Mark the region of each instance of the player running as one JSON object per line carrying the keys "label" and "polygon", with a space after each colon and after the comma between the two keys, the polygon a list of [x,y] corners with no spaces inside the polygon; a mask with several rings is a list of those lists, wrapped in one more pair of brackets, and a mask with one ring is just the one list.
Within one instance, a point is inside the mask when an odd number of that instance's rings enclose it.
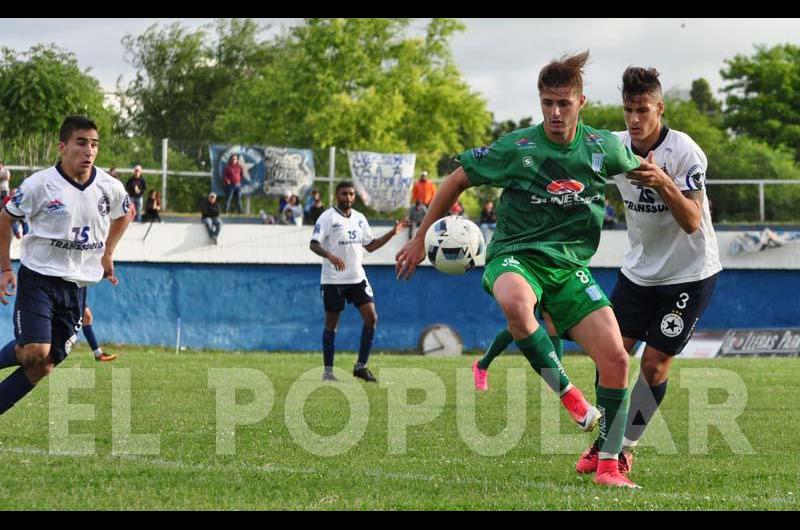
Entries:
{"label": "player running", "polygon": [[[443,181],[416,235],[396,256],[398,277],[408,279],[425,256],[424,235],[431,224],[440,219],[466,188],[484,184],[503,188],[497,211],[497,229],[487,250],[487,261],[482,280],[484,288],[494,297],[506,317],[511,335],[534,369],[561,398],[562,403],[579,425],[588,430],[600,417],[600,451],[595,483],[623,487],[638,487],[619,472],[617,460],[628,410],[627,395],[628,356],[607,298],[586,267],[598,246],[604,213],[605,177],[635,169],[641,164],[613,133],[590,128],[579,121],[579,113],[584,104],[582,71],[590,54],[586,52],[551,62],[540,71],[538,86],[543,122],[535,127],[514,131],[489,146],[468,150],[457,157],[461,166]],[[595,362],[600,374],[596,408],[590,405],[579,390],[573,386],[556,355],[551,340],[534,318],[534,308],[540,301],[550,314],[559,336],[567,334],[580,345]]]}

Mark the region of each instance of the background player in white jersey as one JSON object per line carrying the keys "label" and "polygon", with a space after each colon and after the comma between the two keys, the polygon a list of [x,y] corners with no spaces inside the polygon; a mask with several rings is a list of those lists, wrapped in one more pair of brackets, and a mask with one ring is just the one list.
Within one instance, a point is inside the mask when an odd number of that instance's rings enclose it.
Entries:
{"label": "background player in white jersey", "polygon": [[77,339],[85,304],[86,287],[106,277],[115,285],[119,282],[114,275],[113,252],[128,225],[130,200],[122,184],[93,165],[98,152],[99,138],[96,124],[87,118],[72,115],[63,122],[59,136],[60,163],[26,178],[0,215],[0,302],[7,304],[6,296],[13,295],[18,283],[10,261],[10,227],[15,218],[27,217],[31,231],[22,242],[18,287],[13,316],[15,338],[0,350],[0,367],[21,366],[0,383],[0,415],[12,407],[65,359]]}
{"label": "background player in white jersey", "polygon": [[[716,280],[721,269],[718,246],[705,193],[706,157],[700,147],[685,133],[673,130],[662,124],[664,109],[659,73],[653,68],[628,67],[623,74],[623,107],[627,130],[619,133],[621,140],[639,156],[647,159],[640,168],[625,175],[616,175],[614,179],[623,199],[630,247],[626,254],[611,300],[622,334],[625,348],[630,351],[639,340],[646,343],[641,363],[640,375],[631,394],[630,407],[619,465],[623,473],[630,472],[634,448],[664,397],[672,358],[681,352],[690,338],[700,317],[710,302]],[[597,445],[583,453],[576,467],[579,472],[593,472],[597,465]]]}
{"label": "background player in white jersey", "polygon": [[87,303],[84,308],[82,323],[82,331],[88,342],[93,353],[95,360],[101,362],[109,362],[115,360],[118,356],[115,354],[109,354],[105,353],[95,337],[93,329],[93,314]]}
{"label": "background player in white jersey", "polygon": [[363,324],[357,363],[354,368],[353,376],[376,383],[376,379],[366,366],[372,346],[377,319],[372,289],[367,279],[363,266],[363,249],[372,252],[382,247],[393,237],[410,226],[408,220],[396,222],[395,227],[379,238],[374,238],[369,225],[363,214],[352,209],[355,198],[355,188],[352,182],[340,182],[336,188],[337,206],[330,208],[321,214],[314,228],[310,248],[315,253],[324,258],[321,274],[321,291],[325,312],[325,324],[323,334],[324,380],[336,380],[332,372],[335,348],[335,334],[341,313],[348,302],[357,307],[362,316]]}

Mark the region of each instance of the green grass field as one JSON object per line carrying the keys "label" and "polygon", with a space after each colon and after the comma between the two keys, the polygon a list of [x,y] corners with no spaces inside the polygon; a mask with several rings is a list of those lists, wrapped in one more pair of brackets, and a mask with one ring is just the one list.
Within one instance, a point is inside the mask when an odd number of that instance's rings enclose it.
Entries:
{"label": "green grass field", "polygon": [[[519,354],[500,357],[492,368],[489,393],[476,395],[471,389],[470,357],[442,359],[374,354],[370,364],[382,385],[367,385],[348,376],[335,387],[320,386],[304,402],[287,398],[291,388],[312,388],[298,380],[309,369],[320,371],[321,355],[260,353],[181,353],[141,349],[124,351],[115,363],[96,364],[85,347],[77,349],[59,370],[64,382],[78,366],[95,375],[95,387],[69,390],[69,405],[94,407],[95,419],[69,422],[69,436],[94,438],[95,449],[91,455],[57,454],[59,426],[65,414],[53,386],[45,382],[0,419],[0,509],[532,509],[797,509],[800,492],[798,385],[800,365],[799,359],[676,360],[662,414],[674,447],[663,454],[665,430],[643,438],[632,476],[644,490],[626,491],[601,488],[573,471],[577,456],[592,438],[578,432],[552,396],[543,397],[538,377]],[[217,398],[225,393],[209,388],[209,369],[241,370],[225,372],[234,382],[247,379],[246,369],[262,371],[274,389],[273,405],[266,419],[236,428],[234,454],[217,454]],[[691,388],[681,386],[690,380],[722,385],[734,372],[747,388],[746,408],[736,421],[755,454],[737,454],[720,431],[710,426],[706,452],[689,433],[700,414],[689,410]],[[157,454],[119,454],[126,446],[113,442],[112,409],[125,410],[124,385],[112,384],[112,370],[119,376],[130,373],[132,433],[159,435]],[[514,409],[520,435],[496,456],[481,455],[469,435],[461,434],[469,416],[486,436],[495,435],[505,429],[508,400]],[[356,445],[326,444],[328,450],[345,449],[342,455],[322,456],[307,436],[294,434],[286,417],[287,402],[293,412],[301,410],[309,428],[319,436],[350,435]],[[567,356],[565,364],[575,383],[593,397],[594,365],[585,357]],[[364,436],[346,428],[350,418],[348,402],[342,390],[355,397],[365,391],[369,408],[353,415],[367,421]],[[442,381],[444,393],[409,390],[410,415],[397,405],[403,382]],[[436,416],[426,424],[408,426],[405,451],[398,423]],[[253,391],[239,390],[235,397],[241,410],[257,397]],[[732,397],[722,389],[708,393],[712,406]],[[351,369],[355,356],[339,353],[336,366]],[[511,395],[506,392],[506,374],[514,376]]]}

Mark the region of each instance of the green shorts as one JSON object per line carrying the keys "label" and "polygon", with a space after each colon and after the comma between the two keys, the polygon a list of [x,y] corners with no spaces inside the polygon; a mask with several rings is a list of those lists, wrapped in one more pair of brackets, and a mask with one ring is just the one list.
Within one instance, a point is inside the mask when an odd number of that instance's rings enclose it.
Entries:
{"label": "green shorts", "polygon": [[524,278],[531,287],[543,309],[549,313],[559,336],[564,336],[567,331],[594,311],[611,305],[610,301],[592,276],[587,267],[578,267],[567,269],[554,267],[539,255],[528,253],[524,254],[503,255],[496,257],[486,264],[482,278],[482,286],[492,297],[494,282],[503,274],[509,272],[518,274]]}

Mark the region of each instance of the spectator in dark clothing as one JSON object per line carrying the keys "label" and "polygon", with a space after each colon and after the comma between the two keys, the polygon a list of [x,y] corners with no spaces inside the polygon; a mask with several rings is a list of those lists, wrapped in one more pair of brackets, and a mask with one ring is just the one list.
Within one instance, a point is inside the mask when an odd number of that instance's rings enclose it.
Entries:
{"label": "spectator in dark clothing", "polygon": [[605,210],[603,226],[604,229],[613,229],[616,224],[616,213],[610,201],[607,198],[605,201]]}
{"label": "spectator in dark clothing", "polygon": [[161,222],[160,216],[161,204],[160,196],[157,190],[151,190],[146,204],[145,213],[143,217],[143,222]]}
{"label": "spectator in dark clothing", "polygon": [[303,220],[307,220],[307,224],[315,225],[319,216],[327,209],[322,202],[319,192],[316,192],[316,196],[315,201],[309,210],[307,215]]}
{"label": "spectator in dark clothing", "polygon": [[417,200],[414,205],[410,208],[409,213],[409,238],[413,237],[415,231],[419,227],[427,212],[427,207],[419,200]]}
{"label": "spectator in dark clothing", "polygon": [[209,236],[215,245],[217,243],[218,237],[221,230],[221,222],[219,219],[220,211],[216,193],[210,192],[201,209],[201,218],[207,229]]}
{"label": "spectator in dark clothing", "polygon": [[292,195],[290,191],[286,191],[283,195],[279,200],[279,205],[277,213],[279,218],[282,215],[286,206],[289,202],[291,195]]}
{"label": "spectator in dark clothing", "polygon": [[136,221],[141,221],[143,209],[143,199],[146,188],[146,183],[142,175],[142,169],[141,165],[136,165],[133,170],[133,176],[129,178],[126,185],[128,193],[136,208]]}
{"label": "spectator in dark clothing", "polygon": [[236,207],[239,214],[243,213],[241,201],[241,193],[243,174],[243,169],[239,162],[238,155],[234,154],[230,157],[223,174],[223,183],[225,187],[226,195],[226,205],[225,209],[226,213],[230,213],[231,202],[234,197],[236,198]]}
{"label": "spectator in dark clothing", "polygon": [[487,201],[484,205],[481,211],[479,224],[485,241],[487,244],[493,233],[496,228],[497,220],[495,209],[492,201]]}

